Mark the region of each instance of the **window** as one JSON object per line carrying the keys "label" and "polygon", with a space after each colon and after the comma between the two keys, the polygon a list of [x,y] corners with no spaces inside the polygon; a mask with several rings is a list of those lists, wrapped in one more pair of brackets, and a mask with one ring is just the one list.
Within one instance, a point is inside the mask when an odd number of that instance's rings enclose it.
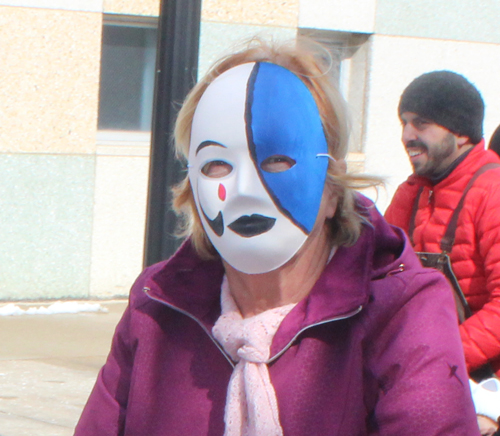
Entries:
{"label": "window", "polygon": [[158,19],[140,20],[122,16],[105,17],[103,28],[98,125],[98,130],[146,131],[150,131],[151,127],[155,72]]}

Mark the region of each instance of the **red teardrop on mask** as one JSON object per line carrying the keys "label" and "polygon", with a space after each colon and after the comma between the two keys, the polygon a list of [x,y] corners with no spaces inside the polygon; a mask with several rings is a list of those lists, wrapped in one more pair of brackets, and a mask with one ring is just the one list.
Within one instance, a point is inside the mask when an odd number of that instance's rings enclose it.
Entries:
{"label": "red teardrop on mask", "polygon": [[226,191],[225,187],[221,184],[219,184],[218,191],[218,195],[219,197],[223,202],[226,198]]}

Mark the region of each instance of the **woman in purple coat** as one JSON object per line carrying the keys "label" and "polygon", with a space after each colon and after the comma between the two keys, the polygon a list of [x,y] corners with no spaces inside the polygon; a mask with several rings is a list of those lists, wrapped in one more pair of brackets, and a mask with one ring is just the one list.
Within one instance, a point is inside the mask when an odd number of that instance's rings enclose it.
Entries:
{"label": "woman in purple coat", "polygon": [[354,187],[372,182],[368,178],[346,174],[347,128],[342,100],[318,54],[306,49],[284,46],[277,48],[254,42],[249,47],[220,61],[193,89],[180,112],[176,127],[176,150],[188,163],[188,175],[175,192],[175,208],[185,216],[187,240],[171,259],[147,268],[134,284],[127,309],[115,333],[112,348],[78,424],[75,435],[303,436],[390,435],[478,435],[457,325],[452,293],[441,274],[421,267],[402,231],[387,224],[370,201],[355,192]]}

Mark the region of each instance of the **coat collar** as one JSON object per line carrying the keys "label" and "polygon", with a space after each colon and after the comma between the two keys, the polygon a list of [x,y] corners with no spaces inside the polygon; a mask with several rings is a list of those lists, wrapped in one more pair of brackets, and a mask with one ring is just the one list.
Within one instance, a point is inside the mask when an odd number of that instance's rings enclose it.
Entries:
{"label": "coat collar", "polygon": [[159,270],[145,281],[145,290],[150,297],[156,300],[190,315],[198,320],[210,330],[220,314],[220,292],[224,269],[220,259],[204,260],[198,256],[189,238],[181,246],[177,251]]}
{"label": "coat collar", "polygon": [[[360,197],[361,202],[367,216],[367,221],[356,243],[349,247],[339,247],[329,263],[307,297],[296,305],[283,321],[275,337],[271,350],[271,356],[276,355],[303,330],[314,325],[356,314],[369,301],[370,281],[397,268],[400,262],[399,257],[405,246],[405,238],[403,233],[388,225],[370,201]],[[220,292],[224,269],[219,259],[209,261],[200,259],[188,239],[170,260],[166,261],[162,267],[146,281],[145,285],[148,295],[155,300],[159,301],[198,320],[209,333],[220,314]]]}
{"label": "coat collar", "polygon": [[500,162],[498,156],[493,152],[485,149],[485,144],[483,139],[481,142],[474,146],[467,156],[448,177],[435,186],[437,189],[454,184],[461,180],[462,180],[465,185],[476,171],[487,163]]}

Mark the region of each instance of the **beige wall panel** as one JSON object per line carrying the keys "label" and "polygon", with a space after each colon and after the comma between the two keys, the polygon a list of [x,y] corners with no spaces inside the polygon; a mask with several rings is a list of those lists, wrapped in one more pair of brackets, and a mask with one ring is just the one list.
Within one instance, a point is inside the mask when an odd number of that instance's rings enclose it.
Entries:
{"label": "beige wall panel", "polygon": [[298,27],[299,7],[299,0],[204,0],[202,8],[202,20],[236,23],[293,27]]}
{"label": "beige wall panel", "polygon": [[[120,155],[120,150],[116,150],[117,155],[97,155],[91,264],[90,297],[106,298],[121,295],[128,295],[131,286],[142,269],[143,249],[144,241],[149,159],[146,146],[142,157],[124,147],[125,154]],[[109,147],[98,147],[98,154],[102,148],[104,152],[109,152]]]}
{"label": "beige wall panel", "polygon": [[300,11],[299,26],[303,28],[313,28],[355,32],[372,33],[375,26],[376,0],[300,0]]}
{"label": "beige wall panel", "polygon": [[289,41],[295,39],[296,35],[296,29],[294,28],[275,26],[264,26],[202,21],[201,25],[199,67],[198,72],[198,77],[203,77],[211,66],[222,57],[241,49],[243,43],[256,36],[260,37],[267,41],[269,40],[280,41]]}
{"label": "beige wall panel", "polygon": [[105,13],[112,13],[132,15],[159,16],[160,0],[104,0],[103,8]]}
{"label": "beige wall panel", "polygon": [[92,153],[95,149],[95,137],[97,117],[102,14],[12,7],[0,7],[0,120],[0,152]]}

